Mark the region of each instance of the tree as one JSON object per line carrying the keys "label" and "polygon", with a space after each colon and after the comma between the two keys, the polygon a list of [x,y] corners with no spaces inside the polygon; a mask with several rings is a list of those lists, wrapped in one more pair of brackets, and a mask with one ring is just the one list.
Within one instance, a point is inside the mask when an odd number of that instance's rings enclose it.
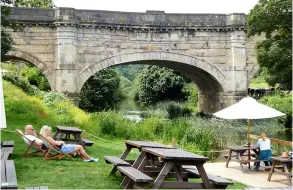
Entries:
{"label": "tree", "polygon": [[53,0],[15,0],[15,2],[14,6],[17,7],[26,7],[43,8],[51,8],[55,7],[54,2],[53,4]]}
{"label": "tree", "polygon": [[258,63],[260,64],[261,69],[265,68],[268,72],[267,82],[273,86],[279,84],[282,89],[288,90],[292,89],[292,22],[292,4],[291,0],[259,0],[258,4],[251,10],[248,16],[247,22],[248,26],[248,37],[255,35],[265,34],[266,38],[265,40],[257,44],[256,50]]}
{"label": "tree", "polygon": [[14,24],[9,22],[8,18],[11,11],[11,9],[10,7],[12,3],[12,0],[1,0],[1,59],[2,61],[5,56],[5,55],[8,51],[12,50],[12,39],[10,33],[6,30],[15,30],[19,28]]}
{"label": "tree", "polygon": [[184,80],[182,76],[180,76],[173,71],[169,69],[155,66],[147,66],[139,76],[139,85],[137,94],[136,98],[141,104],[148,105],[156,103],[160,101],[169,100],[182,100],[186,99],[186,95],[182,92],[184,84]]}
{"label": "tree", "polygon": [[101,111],[105,109],[109,109],[113,108],[118,101],[120,101],[121,97],[119,91],[120,78],[118,73],[116,70],[108,68],[108,69],[103,70],[91,77],[90,78],[84,85],[81,91],[80,96],[81,99],[80,104],[80,108],[81,108],[89,112]]}

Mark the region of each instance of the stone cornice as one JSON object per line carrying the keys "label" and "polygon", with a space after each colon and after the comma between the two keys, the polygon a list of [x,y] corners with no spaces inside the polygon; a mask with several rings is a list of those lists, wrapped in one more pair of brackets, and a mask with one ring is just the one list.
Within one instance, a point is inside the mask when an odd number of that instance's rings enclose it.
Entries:
{"label": "stone cornice", "polygon": [[90,28],[106,28],[122,30],[129,30],[162,31],[162,32],[176,30],[207,31],[223,31],[246,30],[246,15],[241,13],[225,14],[170,14],[163,11],[148,11],[145,13],[135,13],[111,11],[87,10],[81,10],[69,8],[45,9],[41,8],[13,8],[10,16],[10,20],[25,26],[46,26],[50,27],[63,26],[81,27]]}

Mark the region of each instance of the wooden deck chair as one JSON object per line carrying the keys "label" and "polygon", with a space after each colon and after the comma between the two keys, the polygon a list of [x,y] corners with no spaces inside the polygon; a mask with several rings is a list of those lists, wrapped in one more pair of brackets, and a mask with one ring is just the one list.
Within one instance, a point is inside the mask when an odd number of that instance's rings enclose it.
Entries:
{"label": "wooden deck chair", "polygon": [[[28,146],[24,154],[21,155],[21,157],[29,157],[39,154],[44,154],[47,152],[45,151],[44,151],[32,141],[27,138],[23,133],[21,130],[17,129],[16,128],[16,133],[20,135]],[[30,149],[34,149],[36,151],[29,153],[29,152]]]}
{"label": "wooden deck chair", "polygon": [[[44,159],[43,157],[43,160],[48,160],[57,159],[57,158],[59,159],[64,157],[65,156],[69,158],[70,160],[75,161],[70,154],[72,154],[76,152],[76,151],[71,152],[69,153],[65,153],[62,151],[56,146],[55,146],[48,141],[45,137],[38,133],[37,133],[42,141],[43,141],[44,145],[48,148],[47,154],[46,152]],[[50,155],[51,152],[55,152],[57,154],[51,155]]]}

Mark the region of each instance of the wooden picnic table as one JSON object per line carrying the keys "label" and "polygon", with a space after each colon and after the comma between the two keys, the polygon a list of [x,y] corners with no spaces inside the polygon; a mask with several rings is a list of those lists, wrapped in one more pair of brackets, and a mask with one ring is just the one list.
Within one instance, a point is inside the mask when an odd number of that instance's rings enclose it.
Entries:
{"label": "wooden picnic table", "polygon": [[110,156],[106,156],[105,159],[107,163],[113,163],[114,165],[113,169],[111,170],[110,175],[114,174],[117,170],[117,166],[127,165],[128,162],[130,165],[134,163],[134,160],[126,160],[127,157],[132,149],[137,149],[141,152],[143,147],[160,148],[174,149],[174,147],[167,145],[160,144],[155,142],[141,141],[124,140],[125,146],[126,144],[126,148],[125,150],[120,157],[120,158]]}
{"label": "wooden picnic table", "polygon": [[[256,145],[253,145],[249,146],[236,146],[228,147],[230,151],[229,152],[228,159],[227,157],[226,167],[228,167],[230,160],[234,157],[233,152],[235,152],[236,153],[234,161],[239,162],[243,173],[244,170],[243,165],[244,164],[248,164],[249,170],[250,168],[250,162],[259,162],[259,160],[255,159],[251,159],[251,151],[253,151],[257,156],[259,153],[259,149]],[[244,160],[243,157],[246,156],[249,158]]]}
{"label": "wooden picnic table", "polygon": [[[291,181],[292,175],[293,174],[288,171],[287,165],[291,164],[292,167],[292,159],[279,157],[272,157],[273,161],[273,163],[268,177],[268,181],[271,181],[271,176],[272,178],[273,173],[276,173],[286,176],[289,182],[292,183]],[[283,165],[282,170],[278,170],[275,168],[277,164]]]}
{"label": "wooden picnic table", "polygon": [[[84,147],[88,145],[87,142],[91,142],[90,141],[86,139],[82,139],[81,134],[83,131],[78,128],[74,127],[57,126],[57,130],[53,137],[53,139],[57,140],[61,140],[67,142],[65,143],[70,143],[82,145]],[[89,147],[90,146],[94,143],[89,143]],[[72,137],[74,138],[71,138]]]}
{"label": "wooden picnic table", "polygon": [[[178,188],[207,189],[211,189],[212,185],[204,169],[203,165],[209,158],[201,156],[182,150],[178,149],[154,148],[142,148],[142,151],[139,157],[137,158],[132,167],[142,172],[148,176],[156,177],[155,181],[150,188],[154,189],[163,188]],[[202,183],[188,182],[187,175],[183,175],[184,171],[182,167],[183,165],[196,166],[199,174],[203,182]],[[163,167],[147,167],[148,163],[156,158],[160,158],[163,164]],[[121,184],[122,187],[127,188],[131,187],[131,179],[126,177]],[[169,174],[173,174],[177,181],[165,181],[165,179]]]}

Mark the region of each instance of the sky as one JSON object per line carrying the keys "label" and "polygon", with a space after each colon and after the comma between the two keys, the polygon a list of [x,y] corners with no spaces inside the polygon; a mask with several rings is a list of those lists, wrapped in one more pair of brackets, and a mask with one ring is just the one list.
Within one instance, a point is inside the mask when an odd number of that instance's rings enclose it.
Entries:
{"label": "sky", "polygon": [[164,11],[167,13],[224,13],[243,13],[248,14],[251,9],[257,4],[258,0],[53,0],[56,6],[61,7],[71,7],[77,9],[105,10],[113,11],[136,12],[144,12],[147,10],[155,10]]}

